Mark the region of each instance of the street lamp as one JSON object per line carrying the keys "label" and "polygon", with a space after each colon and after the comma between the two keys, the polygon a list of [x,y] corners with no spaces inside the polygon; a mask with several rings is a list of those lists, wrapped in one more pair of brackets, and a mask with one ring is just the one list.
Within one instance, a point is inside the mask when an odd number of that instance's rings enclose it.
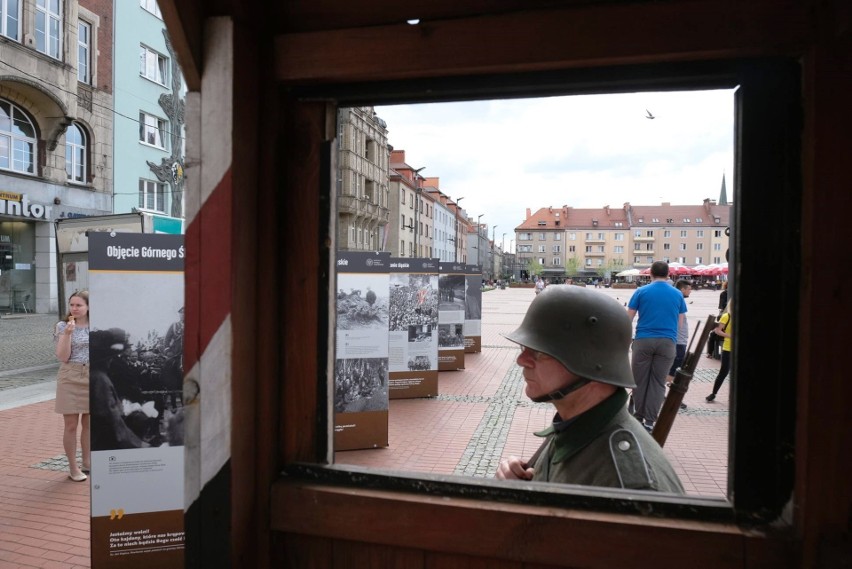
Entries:
{"label": "street lamp", "polygon": [[481,265],[481,253],[482,247],[481,238],[482,240],[481,231],[481,225],[480,221],[484,214],[480,214],[477,218],[476,235],[477,233],[477,252],[476,265]]}
{"label": "street lamp", "polygon": [[419,209],[421,205],[420,196],[422,192],[422,178],[419,173],[426,168],[425,166],[414,170],[414,181],[416,185],[415,194],[415,200],[414,245],[414,249],[415,257],[420,257],[418,249],[418,237],[419,217]]}
{"label": "street lamp", "polygon": [[461,197],[455,200],[456,205],[455,216],[455,229],[454,252],[454,263],[457,263],[457,258],[459,245],[458,240],[458,228],[459,224],[458,219],[458,213],[460,209],[459,205],[460,201],[464,199],[464,197]]}
{"label": "street lamp", "polygon": [[496,236],[496,227],[499,225],[493,225],[492,230],[492,242],[491,251],[490,266],[489,271],[491,274],[492,280],[494,276],[494,250],[496,243],[495,244]]}

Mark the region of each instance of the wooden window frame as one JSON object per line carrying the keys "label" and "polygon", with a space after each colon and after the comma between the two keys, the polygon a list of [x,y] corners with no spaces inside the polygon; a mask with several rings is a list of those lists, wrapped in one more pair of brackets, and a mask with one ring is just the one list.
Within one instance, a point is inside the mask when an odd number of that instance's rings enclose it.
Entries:
{"label": "wooden window frame", "polygon": [[[731,548],[742,547],[744,540],[766,540],[766,534],[751,529],[791,528],[785,509],[793,491],[797,351],[794,344],[799,314],[778,307],[799,305],[802,174],[801,167],[802,106],[800,64],[789,57],[630,66],[467,78],[431,79],[426,90],[422,80],[288,87],[284,95],[297,114],[299,107],[376,105],[511,97],[693,89],[736,88],[736,172],[731,238],[732,294],[739,298],[732,376],[744,381],[732,382],[728,500],[663,495],[598,488],[532,483],[507,484],[491,480],[410,473],[394,473],[330,464],[332,457],[329,364],[332,335],[329,302],[333,273],[323,274],[317,283],[319,303],[317,356],[318,376],[314,385],[285,385],[282,433],[283,477],[272,485],[271,529],[287,533],[312,533],[321,526],[323,536],[490,556],[497,550],[503,557],[545,563],[559,552],[566,526],[591,543],[572,563],[578,566],[607,554],[608,543],[592,544],[602,529],[629,525],[634,540],[671,538],[674,531],[716,536],[718,547],[704,548],[702,560],[711,567],[716,554],[720,566],[730,562]],[[320,173],[320,219],[328,219],[327,227],[320,227],[319,256],[327,264],[333,256],[334,198],[331,167]],[[495,513],[502,514],[506,526],[474,534],[492,539],[467,544],[465,522],[480,527]],[[454,519],[424,536],[415,522],[400,522],[399,508],[406,508],[406,518],[441,519],[452,511]],[[507,531],[532,527],[540,530],[523,551],[508,551],[501,541],[518,545],[518,536],[508,537]],[[299,142],[321,147],[325,165],[333,164],[334,142],[306,139]],[[743,223],[743,219],[776,219],[772,225]],[[775,274],[773,287],[765,287],[764,274]],[[768,555],[780,555],[784,547],[762,549]],[[305,404],[315,402],[314,413],[305,414]],[[311,436],[295,441],[294,429]],[[763,245],[767,239],[779,245],[769,251]],[[739,264],[749,265],[749,271],[737,271]],[[756,386],[754,378],[772,378]],[[375,524],[358,524],[368,516]]]}

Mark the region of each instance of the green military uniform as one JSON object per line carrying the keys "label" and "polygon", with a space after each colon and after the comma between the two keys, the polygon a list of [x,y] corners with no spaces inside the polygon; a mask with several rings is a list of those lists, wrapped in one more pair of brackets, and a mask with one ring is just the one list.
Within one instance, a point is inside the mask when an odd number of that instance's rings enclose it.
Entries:
{"label": "green military uniform", "polygon": [[537,481],[657,491],[683,494],[685,489],[658,444],[626,410],[627,394],[624,388],[619,388],[614,394],[598,405],[565,424],[556,422],[547,429],[535,434],[546,438],[532,466],[535,470],[533,480]]}

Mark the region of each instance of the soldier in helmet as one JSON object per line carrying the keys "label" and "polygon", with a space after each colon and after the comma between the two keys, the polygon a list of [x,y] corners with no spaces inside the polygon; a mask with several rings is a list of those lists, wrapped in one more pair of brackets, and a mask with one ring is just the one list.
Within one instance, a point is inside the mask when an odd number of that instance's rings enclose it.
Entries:
{"label": "soldier in helmet", "polygon": [[567,285],[555,285],[546,288],[531,304],[519,328],[505,336],[522,347],[517,362],[523,369],[527,396],[535,402],[551,402],[557,411],[551,426],[537,434],[545,439],[532,459],[526,461],[514,456],[501,461],[496,477],[505,480],[514,479],[684,493],[681,483],[660,447],[636,419],[627,412],[627,389],[635,387],[628,354],[631,342],[632,328],[629,317],[618,302],[593,290]]}

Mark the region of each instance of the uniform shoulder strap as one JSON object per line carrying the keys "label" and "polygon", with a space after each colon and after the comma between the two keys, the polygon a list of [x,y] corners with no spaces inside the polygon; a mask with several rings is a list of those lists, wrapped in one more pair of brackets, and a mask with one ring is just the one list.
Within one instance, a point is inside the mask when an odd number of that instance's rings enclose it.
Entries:
{"label": "uniform shoulder strap", "polygon": [[642,449],[636,436],[626,428],[616,429],[610,436],[609,441],[610,450],[621,487],[627,489],[654,489],[654,481],[649,471]]}

